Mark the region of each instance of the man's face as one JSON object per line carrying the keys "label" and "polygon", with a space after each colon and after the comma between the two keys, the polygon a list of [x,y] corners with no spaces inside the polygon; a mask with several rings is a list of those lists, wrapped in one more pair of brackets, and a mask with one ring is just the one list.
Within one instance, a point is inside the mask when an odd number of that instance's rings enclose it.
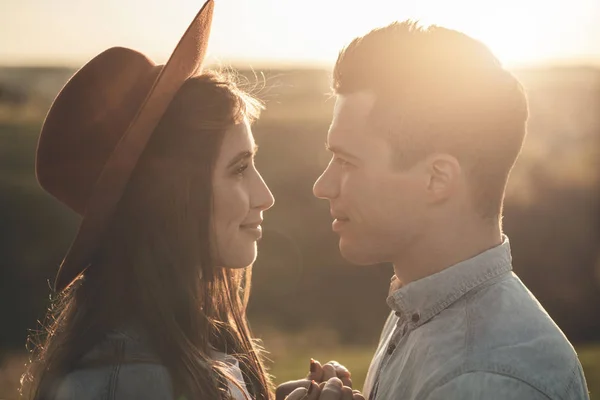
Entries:
{"label": "man's face", "polygon": [[334,220],[332,228],[340,237],[339,247],[343,257],[356,264],[372,264],[382,262],[392,262],[400,257],[404,250],[422,233],[426,208],[425,193],[427,185],[427,175],[419,163],[406,170],[395,168],[392,162],[392,148],[384,135],[376,133],[368,122],[370,113],[375,103],[375,96],[367,92],[359,92],[348,95],[339,95],[336,102],[333,119],[327,138],[327,145],[332,153],[332,159],[323,173],[315,183],[313,191],[317,197],[329,200],[331,213]]}

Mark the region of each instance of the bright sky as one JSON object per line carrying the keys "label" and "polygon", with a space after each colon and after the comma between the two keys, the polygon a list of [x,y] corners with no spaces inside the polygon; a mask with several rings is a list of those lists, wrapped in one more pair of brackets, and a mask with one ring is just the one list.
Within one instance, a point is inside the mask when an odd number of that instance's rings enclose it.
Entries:
{"label": "bright sky", "polygon": [[[582,62],[600,65],[600,0],[293,0],[215,0],[215,16],[209,52],[212,59],[226,63],[251,62],[255,65],[273,62],[312,64],[317,63],[328,64],[334,62],[340,48],[354,37],[393,20],[418,19],[425,24],[434,23],[460,30],[485,42],[507,65],[514,65],[545,62]],[[202,4],[204,0],[0,0],[0,64],[57,64],[80,65],[108,47],[119,45],[133,48],[146,54],[158,62],[164,62],[190,21]]]}

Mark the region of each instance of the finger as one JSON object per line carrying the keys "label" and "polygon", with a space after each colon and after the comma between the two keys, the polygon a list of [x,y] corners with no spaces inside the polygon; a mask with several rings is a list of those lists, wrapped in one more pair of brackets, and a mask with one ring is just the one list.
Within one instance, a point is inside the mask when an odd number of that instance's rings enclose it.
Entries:
{"label": "finger", "polygon": [[285,400],[306,400],[308,396],[308,390],[305,388],[301,387],[294,390],[286,397],[285,396]]}
{"label": "finger", "polygon": [[276,390],[276,400],[283,400],[296,389],[301,387],[304,388],[308,388],[311,382],[310,380],[302,379],[303,380],[289,381],[284,383],[278,386]]}
{"label": "finger", "polygon": [[342,382],[344,386],[352,387],[351,373],[350,372],[347,368],[336,361],[331,361],[325,364],[326,365],[331,365],[335,368],[336,375]]}
{"label": "finger", "polygon": [[363,394],[356,390],[354,391],[353,392],[353,400],[365,400]]}
{"label": "finger", "polygon": [[334,368],[331,364],[326,364],[322,366],[323,374],[322,381],[327,381],[331,379],[332,378],[336,377],[336,372]]}
{"label": "finger", "polygon": [[306,400],[318,400],[320,397],[320,391],[321,393],[319,386],[315,381],[311,381],[311,383],[309,387],[308,388],[308,396]]}
{"label": "finger", "polygon": [[342,400],[342,388],[343,386],[341,380],[335,377],[328,380],[323,387],[321,391],[319,400]]}
{"label": "finger", "polygon": [[351,374],[349,370],[344,366],[336,361],[330,361],[324,365],[332,365],[334,368],[336,372],[336,376],[341,379],[343,377],[351,377]]}
{"label": "finger", "polygon": [[323,370],[321,365],[320,362],[311,358],[310,367],[310,371],[307,377],[308,380],[313,380],[319,383],[323,381]]}
{"label": "finger", "polygon": [[353,400],[353,392],[351,388],[346,386],[343,386],[342,389],[342,400]]}
{"label": "finger", "polygon": [[316,370],[316,368],[317,366],[315,361],[312,357],[310,360],[309,367],[309,371],[307,375],[307,379],[312,380],[313,375]]}
{"label": "finger", "polygon": [[318,400],[320,395],[320,390],[318,385],[313,381],[311,381],[307,389],[303,387],[297,388],[291,392],[289,396],[284,399],[286,400]]}

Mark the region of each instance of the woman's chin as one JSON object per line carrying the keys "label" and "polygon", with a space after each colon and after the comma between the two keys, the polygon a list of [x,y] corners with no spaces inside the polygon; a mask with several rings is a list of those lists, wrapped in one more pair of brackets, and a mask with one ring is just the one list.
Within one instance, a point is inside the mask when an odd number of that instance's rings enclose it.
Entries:
{"label": "woman's chin", "polygon": [[237,254],[236,257],[231,257],[223,262],[222,264],[225,268],[234,269],[240,269],[245,268],[253,264],[257,257],[256,247],[254,251],[249,251],[243,254]]}

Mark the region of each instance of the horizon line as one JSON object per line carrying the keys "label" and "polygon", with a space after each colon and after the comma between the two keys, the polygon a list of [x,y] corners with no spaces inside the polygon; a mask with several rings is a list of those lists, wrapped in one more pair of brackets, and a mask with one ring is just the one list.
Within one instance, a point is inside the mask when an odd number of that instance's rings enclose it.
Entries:
{"label": "horizon line", "polygon": [[[206,67],[211,68],[220,66],[243,70],[244,69],[331,69],[336,62],[321,60],[293,59],[253,58],[224,58],[215,60],[207,60]],[[507,63],[503,63],[504,67],[509,70],[518,69],[557,68],[565,67],[580,68],[600,68],[600,57],[594,57],[557,59],[553,59]],[[0,68],[55,68],[76,69],[80,68],[88,62],[91,58],[81,62],[78,60],[19,60],[9,61],[0,59]],[[160,62],[156,64],[161,64],[165,62]]]}

